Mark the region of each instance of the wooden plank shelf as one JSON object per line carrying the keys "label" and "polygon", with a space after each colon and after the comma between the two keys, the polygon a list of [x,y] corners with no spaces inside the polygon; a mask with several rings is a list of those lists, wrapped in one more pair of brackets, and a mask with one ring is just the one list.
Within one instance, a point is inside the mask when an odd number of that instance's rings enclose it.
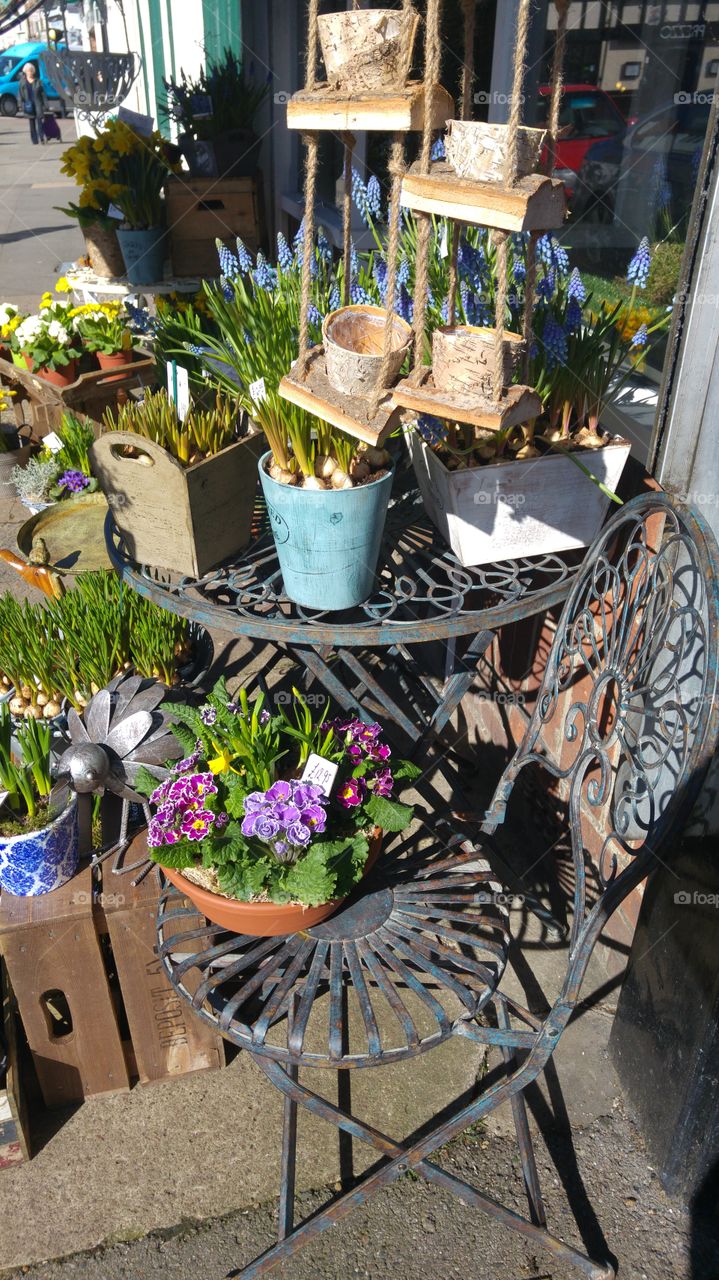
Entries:
{"label": "wooden plank shelf", "polygon": [[375,416],[370,416],[370,402],[357,397],[343,395],[332,386],[327,378],[323,346],[311,350],[305,374],[301,374],[296,361],[279,385],[279,393],[281,397],[354,437],[371,445],[379,445],[399,422],[400,415],[392,400],[392,391],[388,390]]}
{"label": "wooden plank shelf", "polygon": [[467,392],[439,389],[433,385],[431,370],[427,368],[420,382],[416,385],[408,379],[401,381],[393,390],[393,401],[402,408],[431,415],[444,420],[461,422],[494,431],[505,430],[511,427],[531,420],[541,413],[542,401],[535,391],[525,386],[509,386],[500,404],[484,398],[476,392]]}
{"label": "wooden plank shelf", "polygon": [[[290,98],[287,108],[287,126],[292,129],[342,131],[361,130],[395,132],[421,131],[424,125],[425,88],[423,82],[410,82],[404,89],[385,93],[364,92],[352,93],[334,88],[325,83],[318,84],[314,89],[299,91]],[[454,103],[450,94],[440,85],[435,85],[432,98],[432,129],[441,129],[454,115]]]}
{"label": "wooden plank shelf", "polygon": [[566,216],[566,200],[563,182],[534,173],[521,179],[512,187],[506,187],[499,183],[482,183],[458,177],[446,161],[437,161],[431,164],[429,174],[420,173],[417,162],[411,166],[402,180],[401,205],[411,210],[450,218],[461,222],[514,232],[551,230],[562,226]]}

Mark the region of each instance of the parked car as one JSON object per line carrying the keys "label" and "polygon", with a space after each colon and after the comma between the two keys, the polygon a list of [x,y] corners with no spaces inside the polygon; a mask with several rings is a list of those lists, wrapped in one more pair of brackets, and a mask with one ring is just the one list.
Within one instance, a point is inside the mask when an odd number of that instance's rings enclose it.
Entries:
{"label": "parked car", "polygon": [[30,61],[36,64],[48,102],[48,110],[65,115],[64,105],[46,75],[39,56],[49,48],[45,42],[23,42],[0,52],[0,114],[7,116],[15,116],[19,110],[18,96],[19,92],[19,81],[23,66]]}
{"label": "parked car", "polygon": [[[576,201],[579,171],[587,151],[597,140],[613,137],[625,128],[625,120],[607,93],[593,86],[572,84],[564,87],[559,117],[560,135],[556,143],[553,175],[564,181],[566,195],[569,207],[573,209]],[[547,125],[551,86],[540,86],[536,122],[538,128]]]}
{"label": "parked car", "polygon": [[575,220],[586,215],[598,222],[611,222],[628,200],[641,205],[649,204],[653,213],[665,211],[671,226],[683,218],[691,207],[702,150],[711,108],[709,104],[692,102],[683,104],[672,102],[661,107],[613,137],[596,142],[587,149],[580,172],[573,210]]}

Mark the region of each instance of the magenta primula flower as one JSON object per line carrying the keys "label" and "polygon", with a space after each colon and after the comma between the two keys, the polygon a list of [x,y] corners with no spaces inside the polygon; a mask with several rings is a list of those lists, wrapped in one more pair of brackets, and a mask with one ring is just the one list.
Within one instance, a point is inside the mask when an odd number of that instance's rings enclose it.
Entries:
{"label": "magenta primula flower", "polygon": [[181,823],[181,831],[188,839],[196,841],[201,840],[211,831],[214,821],[214,816],[210,810],[195,808],[189,808],[185,813]]}
{"label": "magenta primula flower", "polygon": [[384,768],[378,772],[374,779],[369,784],[374,794],[383,797],[390,797],[392,793],[394,782],[393,776],[389,768]]}
{"label": "magenta primula flower", "polygon": [[363,779],[359,778],[358,779],[350,778],[338,788],[337,797],[340,804],[346,808],[351,808],[359,806],[364,800],[366,787]]}
{"label": "magenta primula flower", "polygon": [[191,775],[180,780],[174,785],[179,786],[185,784],[187,789],[185,794],[190,798],[199,800],[203,799],[207,796],[217,793],[217,787],[211,772],[205,772]]}

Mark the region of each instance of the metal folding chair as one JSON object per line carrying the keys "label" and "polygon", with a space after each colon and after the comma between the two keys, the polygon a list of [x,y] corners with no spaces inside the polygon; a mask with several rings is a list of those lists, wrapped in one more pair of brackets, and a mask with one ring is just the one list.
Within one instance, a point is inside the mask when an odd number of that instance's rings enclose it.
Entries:
{"label": "metal folding chair", "polygon": [[[671,841],[688,817],[719,735],[717,652],[719,632],[718,547],[703,522],[659,493],[630,501],[609,523],[590,551],[563,609],[534,711],[520,747],[501,778],[483,828],[488,835],[501,823],[517,777],[528,764],[542,768],[566,808],[574,876],[566,975],[550,1012],[541,1018],[501,990],[510,939],[505,899],[479,844],[469,840],[394,857],[389,850],[346,907],[324,924],[290,937],[266,939],[229,935],[209,923],[197,928],[197,916],[173,887],[165,886],[158,916],[159,953],[176,988],[201,1016],[248,1053],[285,1097],[278,1243],[233,1276],[260,1277],[377,1191],[412,1170],[594,1278],[614,1276],[609,1260],[593,1260],[548,1232],[523,1094],[546,1067],[572,1015],[593,949],[611,915],[657,864],[671,856]],[[351,1113],[348,1073],[426,1053],[454,1035],[499,1048],[503,1064],[473,1096],[405,1142],[396,1140]],[[507,1101],[512,1111],[530,1210],[526,1218],[448,1172],[431,1159],[442,1145]],[[306,1221],[293,1223],[298,1105],[374,1148],[378,1163]],[[298,1067],[335,1068],[342,1079],[338,1107],[298,1080]]]}

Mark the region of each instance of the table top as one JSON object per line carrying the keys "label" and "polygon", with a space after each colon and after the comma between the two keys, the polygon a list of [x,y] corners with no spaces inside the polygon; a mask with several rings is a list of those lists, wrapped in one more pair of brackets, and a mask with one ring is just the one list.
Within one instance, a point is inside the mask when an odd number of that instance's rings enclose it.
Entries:
{"label": "table top", "polygon": [[89,267],[75,267],[68,270],[65,275],[71,290],[112,297],[122,297],[138,295],[146,295],[150,296],[165,295],[176,292],[197,292],[201,289],[202,281],[200,277],[173,277],[145,285],[133,285],[125,279],[99,276]]}
{"label": "table top", "polygon": [[292,603],[284,592],[276,551],[263,500],[258,497],[251,543],[232,563],[222,565],[200,579],[182,578],[152,567],[137,565],[128,554],[110,513],[106,523],[106,541],[111,561],[128,585],[160,606],[229,634],[294,645],[362,647],[420,643],[476,634],[526,618],[564,601],[585,552],[581,551],[524,558],[470,568],[463,567],[426,514],[411,471],[397,477],[382,544],[375,592],[361,605],[343,612],[314,611]]}

